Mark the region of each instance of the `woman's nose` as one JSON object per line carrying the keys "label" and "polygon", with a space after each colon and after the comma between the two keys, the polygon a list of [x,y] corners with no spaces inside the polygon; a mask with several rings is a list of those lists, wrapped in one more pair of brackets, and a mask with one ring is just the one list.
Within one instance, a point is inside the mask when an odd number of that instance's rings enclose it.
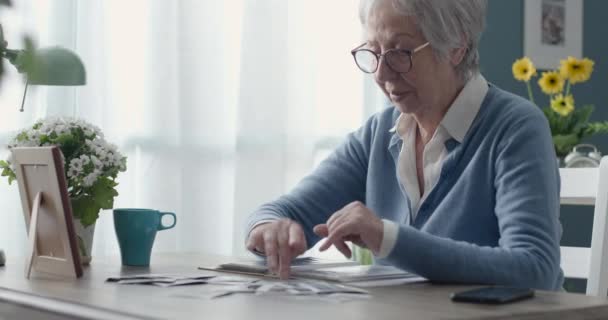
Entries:
{"label": "woman's nose", "polygon": [[382,82],[393,79],[399,74],[392,70],[386,61],[385,57],[384,56],[380,58],[378,68],[375,73],[375,76],[378,81]]}

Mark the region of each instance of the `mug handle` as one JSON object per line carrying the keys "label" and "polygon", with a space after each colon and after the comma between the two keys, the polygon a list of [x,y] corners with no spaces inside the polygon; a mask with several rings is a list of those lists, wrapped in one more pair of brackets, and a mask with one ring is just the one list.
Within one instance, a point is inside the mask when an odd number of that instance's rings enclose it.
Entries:
{"label": "mug handle", "polygon": [[[159,212],[160,217],[159,224],[157,230],[164,230],[173,228],[176,224],[176,216],[174,213],[170,212]],[[173,224],[172,224],[169,226],[164,226],[162,223],[162,217],[166,215],[171,215],[173,218]]]}

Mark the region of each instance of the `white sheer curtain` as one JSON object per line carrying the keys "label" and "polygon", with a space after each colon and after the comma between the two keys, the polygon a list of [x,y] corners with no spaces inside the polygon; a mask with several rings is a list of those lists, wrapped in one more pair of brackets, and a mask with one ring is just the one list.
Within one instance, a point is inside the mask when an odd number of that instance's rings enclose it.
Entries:
{"label": "white sheer curtain", "polygon": [[[28,93],[25,113],[17,111],[23,83],[13,70],[0,89],[0,103],[3,116],[0,120],[0,143],[5,144],[11,133],[41,117],[52,115],[81,117],[101,127],[109,141],[115,143],[128,157],[128,171],[120,175],[115,207],[146,207],[176,212],[178,219],[176,228],[157,234],[154,251],[192,251],[225,254],[243,254],[243,220],[256,206],[289,190],[346,133],[356,128],[378,106],[376,93],[355,66],[349,51],[361,41],[361,29],[357,16],[357,0],[324,1],[320,0],[193,0],[179,1],[141,0],[119,1],[38,0],[18,2],[4,13],[3,19],[11,47],[21,47],[19,35],[24,29],[36,38],[40,46],[57,44],[75,50],[84,61],[88,72],[87,86],[78,88],[37,88]],[[20,255],[24,246],[25,234],[16,186],[8,187],[3,180],[0,184],[0,201],[3,216],[0,225],[0,244],[9,254]],[[96,227],[93,255],[115,254],[118,250],[113,229],[111,211],[103,211]]]}

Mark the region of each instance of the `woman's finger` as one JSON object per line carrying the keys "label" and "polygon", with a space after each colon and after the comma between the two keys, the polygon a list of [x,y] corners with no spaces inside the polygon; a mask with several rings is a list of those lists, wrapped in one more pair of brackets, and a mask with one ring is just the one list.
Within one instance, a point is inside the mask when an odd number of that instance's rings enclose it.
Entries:
{"label": "woman's finger", "polygon": [[248,239],[246,246],[248,251],[253,251],[255,250],[260,251],[260,247],[262,243],[263,245],[263,240],[260,233],[255,231],[252,231]]}
{"label": "woman's finger", "polygon": [[330,223],[329,219],[327,225],[328,229],[328,233],[331,234],[332,230],[343,224],[347,221],[349,220],[349,212],[341,210],[339,215],[335,216],[335,217]]}
{"label": "woman's finger", "polygon": [[330,232],[328,236],[323,244],[319,249],[320,251],[324,251],[328,249],[331,245],[343,240],[342,238],[347,236],[351,234],[352,227],[353,226],[347,223],[344,223],[338,226],[333,230],[330,229]]}
{"label": "woman's finger", "polygon": [[347,244],[343,241],[337,241],[334,245],[345,257],[350,258],[351,258],[352,254],[351,250],[350,249]]}
{"label": "woman's finger", "polygon": [[333,214],[330,217],[326,222],[325,224],[329,227],[331,225],[335,223],[335,221],[345,214],[344,209],[343,207],[342,209],[341,209],[337,211]]}
{"label": "woman's finger", "polygon": [[327,237],[329,232],[326,224],[318,224],[320,225],[316,225],[313,229],[313,232],[317,235],[324,238],[325,237]]}
{"label": "woman's finger", "polygon": [[301,254],[305,252],[307,247],[306,243],[306,239],[304,234],[300,226],[296,223],[292,222],[289,227],[289,246],[292,252],[292,258]]}
{"label": "woman's finger", "polygon": [[272,273],[276,273],[278,265],[278,259],[277,244],[276,235],[274,230],[267,230],[264,234],[264,250],[266,255],[266,259],[267,265],[269,269]]}
{"label": "woman's finger", "polygon": [[278,255],[279,262],[278,269],[278,273],[281,279],[288,279],[290,270],[291,258],[292,260],[291,249],[289,243],[289,222],[280,223],[277,235]]}

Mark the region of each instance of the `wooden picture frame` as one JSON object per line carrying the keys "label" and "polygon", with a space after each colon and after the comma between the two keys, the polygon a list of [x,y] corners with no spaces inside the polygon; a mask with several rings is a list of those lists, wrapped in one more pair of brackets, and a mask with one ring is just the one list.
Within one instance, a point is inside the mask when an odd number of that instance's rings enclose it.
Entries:
{"label": "wooden picture frame", "polygon": [[38,271],[64,276],[79,278],[83,272],[80,260],[65,176],[63,155],[58,147],[23,147],[11,149],[17,178],[24,216],[28,232],[28,249],[25,274],[26,278],[30,277],[32,267]]}
{"label": "wooden picture frame", "polygon": [[583,1],[575,0],[525,0],[524,15],[524,55],[530,58],[538,69],[554,69],[558,68],[561,60],[571,56],[582,59],[583,51]]}

